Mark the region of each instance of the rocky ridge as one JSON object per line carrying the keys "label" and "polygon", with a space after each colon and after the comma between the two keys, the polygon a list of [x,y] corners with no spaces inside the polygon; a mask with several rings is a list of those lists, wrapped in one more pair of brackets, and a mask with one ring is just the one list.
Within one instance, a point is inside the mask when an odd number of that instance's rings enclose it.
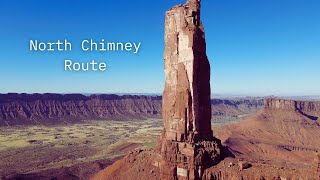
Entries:
{"label": "rocky ridge", "polygon": [[301,101],[284,99],[270,98],[266,98],[264,101],[264,107],[266,108],[282,110],[286,110],[299,112],[301,114],[313,120],[317,120],[320,116],[320,102],[312,101]]}
{"label": "rocky ridge", "polygon": [[87,96],[80,94],[15,94],[0,94],[0,125],[5,126],[10,125],[47,124],[47,125],[61,123],[81,122],[81,120],[123,120],[136,119],[157,118],[161,118],[161,96],[123,95],[124,96],[112,95],[95,95]]}
{"label": "rocky ridge", "polygon": [[[26,125],[39,124],[48,125],[60,123],[76,123],[85,120],[132,120],[150,118],[162,118],[162,96],[126,95],[117,95],[107,94],[86,96],[81,94],[23,94],[11,93],[9,94],[0,94],[0,126]],[[211,99],[212,115],[215,116],[231,116],[236,117],[243,114],[249,114],[261,108],[263,104],[263,100],[259,99],[232,99],[228,100],[224,99]]]}

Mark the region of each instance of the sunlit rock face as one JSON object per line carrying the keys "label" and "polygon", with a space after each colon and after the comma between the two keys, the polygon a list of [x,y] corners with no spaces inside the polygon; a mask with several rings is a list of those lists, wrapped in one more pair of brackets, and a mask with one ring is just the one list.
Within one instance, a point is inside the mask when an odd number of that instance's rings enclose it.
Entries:
{"label": "sunlit rock face", "polygon": [[160,168],[162,179],[201,179],[205,169],[216,164],[221,159],[221,145],[220,140],[214,138],[212,134],[211,125],[210,84],[210,66],[206,54],[206,46],[203,26],[200,20],[200,0],[188,0],[185,5],[176,6],[166,12],[165,27],[165,50],[164,55],[166,80],[163,95],[163,109],[164,129],[161,141],[161,150],[162,162]]}
{"label": "sunlit rock face", "polygon": [[212,134],[211,128],[210,83],[210,66],[206,54],[206,46],[203,27],[200,18],[200,0],[190,0],[184,5],[175,6],[166,13],[165,27],[165,50],[164,55],[166,80],[163,95],[163,114],[166,139],[178,141],[189,141],[193,142],[199,140],[207,140],[211,138]]}

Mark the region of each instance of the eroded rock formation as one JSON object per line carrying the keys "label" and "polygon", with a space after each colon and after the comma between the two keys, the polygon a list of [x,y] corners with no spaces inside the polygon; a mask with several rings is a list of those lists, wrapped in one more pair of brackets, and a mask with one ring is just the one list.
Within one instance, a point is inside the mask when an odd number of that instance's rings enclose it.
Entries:
{"label": "eroded rock formation", "polygon": [[210,66],[206,54],[206,48],[204,36],[204,30],[200,18],[200,0],[190,0],[184,5],[177,6],[166,12],[165,29],[165,50],[164,54],[165,64],[165,73],[166,77],[165,88],[163,94],[163,114],[166,138],[179,141],[201,139],[205,140],[211,137],[212,133],[210,125],[211,110],[210,101]]}
{"label": "eroded rock formation", "polygon": [[[162,152],[156,151],[140,151],[132,153],[125,158],[97,174],[94,179],[100,180],[103,179],[126,179],[130,180],[141,179],[174,179],[197,179],[208,180],[253,179],[319,179],[319,162],[317,154],[320,152],[320,142],[316,137],[320,137],[319,120],[312,119],[300,112],[306,113],[309,108],[308,114],[315,113],[319,113],[319,111],[310,107],[320,102],[297,101],[274,99],[265,99],[266,106],[257,113],[247,117],[242,121],[238,123],[233,123],[215,128],[214,133],[223,143],[227,147],[231,154],[229,157],[224,157],[217,165],[215,160],[219,160],[219,148],[220,146],[218,141],[203,141],[199,140],[195,143],[184,141],[166,140],[162,138]],[[277,105],[271,105],[279,103],[286,104],[309,104],[299,110],[291,106],[282,107]],[[213,165],[207,168],[208,164]],[[225,149],[221,152],[225,153]],[[205,169],[202,174],[202,169]]]}
{"label": "eroded rock formation", "polygon": [[213,137],[211,127],[210,83],[210,66],[206,54],[206,46],[204,34],[204,29],[200,19],[200,0],[188,0],[186,4],[173,7],[166,13],[165,26],[165,50],[164,55],[166,80],[163,95],[163,110],[164,128],[161,143],[161,153],[163,161],[160,167],[161,175],[161,179],[201,179],[205,169],[215,164],[220,160],[221,154],[221,142]]}
{"label": "eroded rock formation", "polygon": [[320,103],[315,101],[301,101],[284,99],[270,98],[266,98],[264,101],[264,106],[270,108],[280,109],[287,110],[294,110],[311,111],[320,111]]}
{"label": "eroded rock formation", "polygon": [[[71,123],[76,123],[82,120],[96,120],[100,119],[107,120],[127,120],[151,118],[162,118],[162,96],[125,95],[121,96],[118,95],[106,94],[86,96],[81,94],[23,94],[11,93],[9,94],[0,94],[0,126],[28,125],[39,124],[55,124],[68,122]],[[211,102],[212,116],[231,116],[235,117],[253,112],[263,106],[263,100],[259,99],[238,99],[234,100],[212,99]]]}
{"label": "eroded rock formation", "polygon": [[301,101],[284,99],[270,98],[266,98],[264,101],[264,107],[267,108],[274,109],[291,111],[295,111],[313,120],[317,120],[320,116],[320,103],[315,101]]}
{"label": "eroded rock formation", "polygon": [[15,94],[0,94],[0,126],[6,126],[36,124],[50,125],[50,124],[78,122],[82,120],[97,120],[101,119],[114,120],[127,120],[151,118],[161,118],[162,113],[161,110],[161,96],[147,96],[125,95],[121,96],[115,95],[97,95],[85,96],[81,94]]}

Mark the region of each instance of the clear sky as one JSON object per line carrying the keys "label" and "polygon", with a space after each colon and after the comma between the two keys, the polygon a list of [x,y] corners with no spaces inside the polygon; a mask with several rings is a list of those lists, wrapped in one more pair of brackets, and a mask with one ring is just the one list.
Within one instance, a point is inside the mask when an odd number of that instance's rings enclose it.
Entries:
{"label": "clear sky", "polygon": [[[31,0],[27,1],[3,0],[0,4],[0,93],[15,92],[21,92],[32,93],[36,92],[75,93],[162,93],[164,85],[163,59],[164,41],[164,12],[174,5],[184,3],[184,0],[118,0],[114,1],[98,0],[70,0],[42,1]],[[211,93],[230,94],[267,95],[320,95],[320,0],[202,0],[202,18],[205,28],[207,43],[207,52],[211,65]],[[86,53],[80,50],[81,40],[89,38],[97,40],[129,41],[142,43],[140,51],[137,55],[126,53],[108,53],[104,52]],[[29,52],[29,39],[36,39],[46,41],[64,40],[65,38],[73,42],[73,52]],[[107,72],[65,72],[63,65],[65,59],[71,59],[75,61],[86,62],[93,59],[106,62],[108,66]]]}

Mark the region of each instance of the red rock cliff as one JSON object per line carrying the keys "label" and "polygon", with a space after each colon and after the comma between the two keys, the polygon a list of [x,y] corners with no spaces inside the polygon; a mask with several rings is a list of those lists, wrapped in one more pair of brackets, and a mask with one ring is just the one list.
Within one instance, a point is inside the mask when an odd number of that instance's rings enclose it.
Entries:
{"label": "red rock cliff", "polygon": [[[11,93],[9,94],[0,94],[0,126],[15,125],[42,124],[54,124],[68,122],[78,122],[82,120],[96,120],[100,119],[109,120],[128,120],[150,118],[162,118],[162,96],[144,96],[128,95],[120,96],[111,94],[86,96],[79,94],[23,94]],[[223,116],[236,116],[254,111],[260,107],[264,102],[260,100],[231,100],[211,99],[212,115]]]}
{"label": "red rock cliff", "polygon": [[311,119],[316,120],[320,117],[320,102],[312,101],[301,101],[284,99],[270,98],[266,98],[264,101],[264,107],[273,109],[282,110],[296,111],[307,117]]}
{"label": "red rock cliff", "polygon": [[302,101],[292,100],[282,99],[270,98],[266,98],[264,101],[264,106],[268,108],[282,109],[285,110],[299,110],[311,112],[314,111],[320,111],[320,102],[310,101]]}
{"label": "red rock cliff", "polygon": [[211,127],[210,84],[210,66],[206,54],[206,47],[204,35],[204,30],[200,18],[200,0],[190,0],[184,5],[175,6],[166,13],[165,25],[165,50],[164,55],[166,80],[163,95],[163,115],[165,130],[165,135],[167,139],[182,141],[186,140],[193,141],[196,139],[209,139],[212,135]]}
{"label": "red rock cliff", "polygon": [[121,96],[115,95],[96,95],[86,96],[79,94],[17,94],[11,93],[13,94],[0,94],[0,126],[32,124],[54,124],[64,122],[77,122],[83,120],[97,120],[101,119],[120,120],[152,118],[161,118],[161,96],[145,96],[125,95]]}
{"label": "red rock cliff", "polygon": [[173,7],[173,8],[166,12],[165,27],[165,50],[164,55],[166,80],[163,95],[163,111],[164,129],[160,145],[161,149],[162,162],[160,164],[161,179],[201,179],[205,169],[217,163],[221,156],[221,142],[213,137],[211,127],[210,83],[210,65],[206,55],[206,46],[204,34],[204,29],[200,19],[200,0],[188,0],[186,4]]}

